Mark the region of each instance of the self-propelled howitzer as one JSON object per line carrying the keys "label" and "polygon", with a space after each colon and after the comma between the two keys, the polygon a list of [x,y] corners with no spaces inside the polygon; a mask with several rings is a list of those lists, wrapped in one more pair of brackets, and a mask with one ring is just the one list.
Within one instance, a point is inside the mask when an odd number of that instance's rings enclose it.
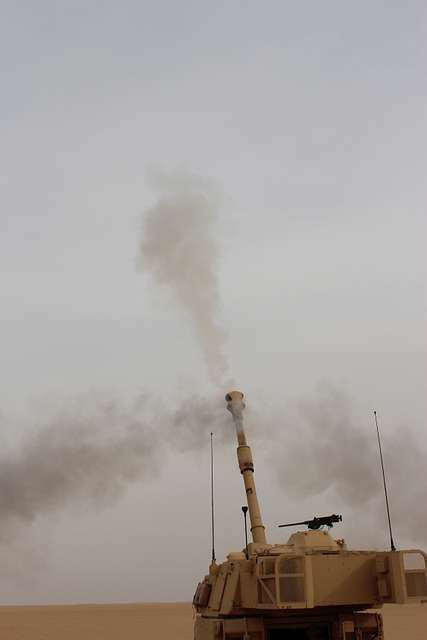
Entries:
{"label": "self-propelled howitzer", "polygon": [[251,527],[252,541],[244,551],[231,552],[223,563],[211,562],[208,575],[198,585],[193,602],[196,611],[194,635],[195,640],[383,640],[381,614],[367,610],[380,608],[384,603],[414,603],[427,598],[426,555],[423,551],[415,549],[396,551],[348,551],[343,540],[335,540],[328,531],[317,528],[295,532],[284,544],[268,544],[255,487],[253,457],[243,429],[243,394],[234,390],[226,395],[227,407],[233,416],[238,440],[237,456],[245,487]]}

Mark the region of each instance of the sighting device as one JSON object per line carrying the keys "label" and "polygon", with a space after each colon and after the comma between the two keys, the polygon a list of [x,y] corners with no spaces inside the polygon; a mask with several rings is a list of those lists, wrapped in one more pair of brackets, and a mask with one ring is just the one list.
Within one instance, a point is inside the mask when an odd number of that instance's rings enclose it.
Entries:
{"label": "sighting device", "polygon": [[309,530],[319,530],[323,526],[327,526],[328,528],[332,528],[334,523],[342,522],[342,516],[340,515],[333,514],[329,516],[315,517],[310,520],[303,521],[278,525],[279,528],[295,526],[303,525],[307,526]]}

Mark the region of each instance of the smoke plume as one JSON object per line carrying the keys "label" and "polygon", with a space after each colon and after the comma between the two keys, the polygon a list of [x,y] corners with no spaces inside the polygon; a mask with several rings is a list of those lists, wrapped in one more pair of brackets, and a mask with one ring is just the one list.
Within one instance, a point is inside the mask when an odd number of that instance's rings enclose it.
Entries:
{"label": "smoke plume", "polygon": [[[235,429],[222,396],[203,397],[189,396],[178,407],[170,408],[162,401],[141,394],[129,403],[109,394],[87,393],[70,400],[46,420],[25,434],[20,445],[4,450],[0,460],[0,539],[9,543],[22,525],[46,514],[77,505],[88,505],[97,509],[106,507],[120,499],[131,483],[150,480],[160,469],[164,458],[178,451],[191,455],[209,449],[209,432],[214,431],[216,444],[234,448],[236,442]],[[281,409],[281,416],[287,416],[278,433],[277,421],[263,415],[261,407],[248,406],[246,431],[250,431],[251,414],[258,426],[250,439],[254,446],[259,474],[270,463],[285,496],[297,505],[302,501],[329,503],[331,511],[342,510],[346,521],[357,534],[355,540],[370,543],[383,540],[384,522],[384,506],[375,429],[374,425],[360,419],[351,398],[339,391],[325,387]],[[402,428],[391,431],[383,426],[383,447],[389,486],[396,541],[420,545],[426,541],[427,515],[424,507],[427,493],[425,470],[425,451],[413,434]],[[322,515],[315,511],[305,516]],[[262,504],[267,496],[260,496]]]}
{"label": "smoke plume", "polygon": [[20,445],[3,452],[0,461],[0,539],[10,540],[22,524],[30,522],[39,516],[76,504],[88,504],[98,509],[112,504],[124,494],[131,483],[152,477],[159,468],[160,460],[170,451],[197,451],[208,446],[210,430],[214,430],[220,442],[233,434],[220,402],[190,396],[176,411],[158,409],[160,404],[142,394],[128,404],[111,395],[87,393],[69,401],[47,421],[25,435]]}
{"label": "smoke plume", "polygon": [[[352,401],[344,392],[328,387],[321,387],[317,392],[299,400],[288,415],[288,425],[284,430],[285,434],[272,450],[270,457],[277,478],[287,496],[296,502],[302,499],[326,496],[332,504],[332,511],[338,503],[354,522],[354,528],[359,529],[364,520],[359,514],[371,508],[374,513],[372,521],[376,527],[384,522],[384,497],[376,433],[373,414],[361,418]],[[421,542],[427,540],[427,515],[425,507],[427,494],[427,480],[425,472],[426,450],[407,426],[392,430],[379,415],[382,430],[384,459],[388,478],[392,517],[399,533],[408,540]]]}
{"label": "smoke plume", "polygon": [[155,283],[172,290],[177,300],[190,316],[206,362],[209,374],[214,383],[221,384],[227,369],[224,353],[224,333],[218,324],[219,300],[217,272],[218,250],[215,234],[215,229],[219,203],[219,195],[215,186],[206,180],[185,174],[178,173],[171,175],[157,173],[150,176],[151,186],[158,192],[157,202],[145,211],[143,218],[142,236],[139,256],[142,268],[146,272],[150,274]]}

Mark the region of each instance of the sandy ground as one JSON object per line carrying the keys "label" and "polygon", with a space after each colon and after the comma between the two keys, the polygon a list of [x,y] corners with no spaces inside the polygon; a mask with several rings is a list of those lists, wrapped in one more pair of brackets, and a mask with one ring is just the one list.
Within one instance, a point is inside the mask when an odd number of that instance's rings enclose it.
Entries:
{"label": "sandy ground", "polygon": [[[94,605],[14,607],[0,607],[0,640],[173,640],[192,640],[192,607],[185,603],[159,603],[155,604]],[[410,605],[403,607],[391,606],[383,608],[386,636],[386,640],[427,640],[427,604],[418,606]]]}

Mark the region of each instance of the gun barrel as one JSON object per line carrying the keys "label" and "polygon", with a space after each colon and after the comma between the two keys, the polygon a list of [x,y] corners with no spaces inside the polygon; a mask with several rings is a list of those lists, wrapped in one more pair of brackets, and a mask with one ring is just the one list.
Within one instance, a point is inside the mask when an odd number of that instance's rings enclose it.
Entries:
{"label": "gun barrel", "polygon": [[295,526],[304,525],[308,525],[313,521],[307,520],[306,521],[302,521],[298,522],[289,523],[278,525],[279,528]]}
{"label": "gun barrel", "polygon": [[279,528],[283,527],[303,525],[307,525],[309,529],[316,530],[323,526],[333,527],[333,523],[337,523],[342,521],[342,515],[332,514],[331,516],[327,516],[315,517],[313,519],[304,521],[284,524],[278,526]]}
{"label": "gun barrel", "polygon": [[244,482],[251,525],[252,538],[254,543],[262,544],[266,544],[265,528],[262,520],[261,513],[257,497],[254,476],[254,467],[251,449],[247,443],[246,437],[243,426],[243,411],[245,407],[243,392],[233,391],[226,395],[227,408],[231,412],[236,429],[237,441],[238,441],[237,456],[240,470],[242,474]]}

